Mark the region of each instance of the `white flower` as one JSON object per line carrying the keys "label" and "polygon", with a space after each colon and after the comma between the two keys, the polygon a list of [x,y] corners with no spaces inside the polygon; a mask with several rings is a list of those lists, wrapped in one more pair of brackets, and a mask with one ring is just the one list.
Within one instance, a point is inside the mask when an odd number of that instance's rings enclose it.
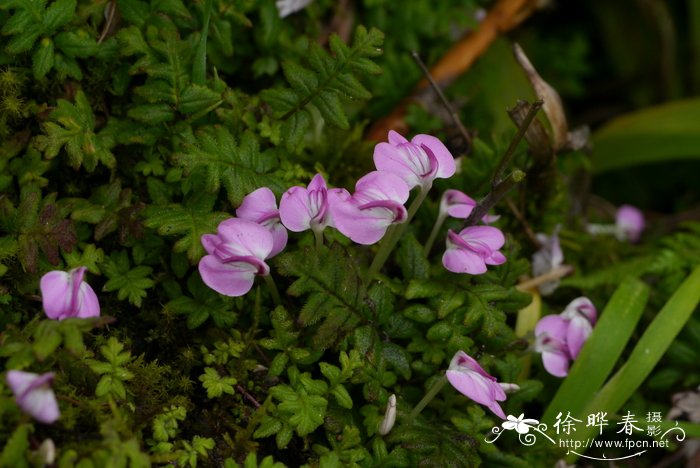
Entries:
{"label": "white flower", "polygon": [[510,415],[507,416],[507,421],[502,423],[502,427],[507,430],[511,430],[515,429],[519,434],[527,434],[532,426],[536,426],[540,421],[533,419],[524,419],[524,413],[517,417]]}

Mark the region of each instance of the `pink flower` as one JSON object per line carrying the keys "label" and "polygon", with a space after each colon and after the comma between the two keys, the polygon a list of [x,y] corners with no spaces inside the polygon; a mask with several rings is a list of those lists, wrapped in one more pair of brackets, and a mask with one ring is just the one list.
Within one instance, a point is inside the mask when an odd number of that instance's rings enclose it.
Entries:
{"label": "pink flower", "polygon": [[329,191],[329,200],[332,216],[337,229],[356,243],[367,245],[375,243],[381,239],[390,225],[402,223],[406,220],[407,214],[404,204],[407,200],[409,195],[409,189],[403,180],[397,176],[388,172],[374,171],[364,176],[356,183],[355,192],[352,196],[345,190],[335,190]]}
{"label": "pink flower", "polygon": [[[448,215],[453,218],[464,219],[468,218],[477,203],[475,200],[458,190],[451,189],[444,192],[440,203],[439,216],[443,216]],[[498,215],[485,215],[482,219],[483,222],[487,224],[497,221],[501,216]]]}
{"label": "pink flower", "polygon": [[566,344],[566,337],[568,324],[563,318],[558,315],[549,315],[541,319],[536,326],[535,331],[535,351],[542,354],[543,364],[546,370],[552,375],[558,377],[565,377],[568,373],[571,357],[569,350]]}
{"label": "pink flower", "polygon": [[621,205],[617,211],[616,216],[615,234],[619,241],[629,240],[631,242],[636,242],[640,239],[641,234],[645,227],[645,221],[642,212],[636,207],[629,205]]}
{"label": "pink flower", "polygon": [[570,362],[578,356],[583,345],[590,335],[597,319],[597,312],[595,307],[587,297],[579,297],[571,302],[560,315],[549,315],[542,318],[536,326],[535,331],[536,340],[535,345],[535,351],[542,353],[544,367],[551,374],[558,377],[567,376]]}
{"label": "pink flower", "polygon": [[501,231],[495,227],[487,226],[471,226],[464,229],[458,234],[449,229],[446,243],[447,247],[442,259],[443,264],[446,269],[455,273],[482,274],[487,271],[486,265],[499,265],[505,262],[506,258],[499,250],[504,244],[505,240]]}
{"label": "pink flower", "polygon": [[597,311],[595,307],[589,299],[585,297],[579,297],[572,301],[560,315],[568,324],[566,337],[566,341],[572,360],[577,357],[583,345],[592,332],[592,328],[595,324],[597,319]]}
{"label": "pink flower", "polygon": [[257,223],[267,228],[273,236],[273,248],[268,258],[275,256],[283,250],[287,244],[288,236],[287,231],[280,221],[280,214],[277,208],[276,200],[272,191],[265,186],[245,196],[241,204],[236,211],[237,217]]}
{"label": "pink flower", "polygon": [[328,189],[322,174],[316,174],[307,188],[298,186],[292,187],[281,196],[279,213],[281,220],[285,227],[294,232],[299,232],[311,229],[318,232],[322,231],[327,226],[333,226],[329,208]]}
{"label": "pink flower", "polygon": [[440,140],[432,136],[421,134],[415,136],[410,142],[398,133],[392,130],[388,135],[388,141],[377,144],[374,151],[374,159],[375,165],[379,171],[390,172],[399,176],[407,183],[410,189],[417,186],[429,189],[435,178],[448,178],[454,175],[456,168],[454,158],[450,152]]}
{"label": "pink flower", "polygon": [[24,412],[30,415],[38,421],[48,424],[52,423],[59,419],[60,415],[58,405],[50,384],[54,377],[54,373],[46,373],[41,375],[22,371],[11,370],[6,373],[6,380],[15,397],[16,402]]}
{"label": "pink flower", "polygon": [[469,356],[463,351],[458,351],[454,356],[450,363],[446,376],[451,385],[458,391],[474,401],[487,407],[494,413],[502,419],[506,419],[505,414],[497,401],[506,401],[506,394],[497,381],[497,379],[485,372],[478,362]]}
{"label": "pink flower", "polygon": [[273,234],[265,227],[255,222],[237,218],[232,218],[219,223],[216,235],[206,234],[202,236],[201,241],[208,254],[199,261],[199,272],[205,284],[219,293],[229,296],[241,296],[245,294],[252,288],[255,277],[268,275],[270,270],[264,260],[270,256],[273,248]]}
{"label": "pink flower", "polygon": [[79,267],[66,272],[57,270],[49,272],[42,276],[40,283],[43,306],[46,314],[50,319],[61,320],[76,317],[81,318],[98,317],[100,313],[100,306],[95,292],[83,279],[87,267]]}

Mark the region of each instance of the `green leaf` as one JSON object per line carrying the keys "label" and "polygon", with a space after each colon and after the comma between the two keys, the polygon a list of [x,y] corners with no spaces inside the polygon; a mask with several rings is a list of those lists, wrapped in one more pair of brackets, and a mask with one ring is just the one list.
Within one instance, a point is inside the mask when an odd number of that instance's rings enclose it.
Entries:
{"label": "green leaf", "polygon": [[215,369],[207,366],[204,373],[199,378],[207,392],[207,397],[212,398],[219,397],[226,393],[232,395],[236,393],[233,386],[237,384],[237,380],[232,377],[221,377]]}
{"label": "green leaf", "polygon": [[28,461],[27,453],[29,449],[29,442],[28,438],[33,426],[29,424],[20,424],[7,440],[0,455],[0,466],[23,468],[29,466]]}
{"label": "green leaf", "polygon": [[200,190],[186,200],[185,205],[152,206],[143,211],[146,218],[145,225],[151,228],[156,228],[159,235],[165,236],[170,235],[182,235],[173,247],[174,252],[186,252],[189,260],[193,263],[199,260],[205,252],[200,241],[202,235],[215,232],[219,223],[231,216],[225,213],[213,211],[213,207],[217,197]]}
{"label": "green leaf", "polygon": [[594,134],[592,166],[595,172],[604,172],[638,165],[684,159],[697,159],[700,155],[697,149],[700,145],[700,131],[696,124],[700,119],[700,98],[692,98],[668,103],[619,117],[606,125]]}
{"label": "green leaf", "polygon": [[424,253],[423,246],[418,242],[413,233],[408,233],[402,238],[397,257],[404,277],[418,280],[427,279],[429,276],[430,264]]}
{"label": "green leaf", "polygon": [[81,30],[61,33],[55,37],[56,46],[69,57],[74,58],[87,58],[96,54],[99,48],[97,41],[84,30],[80,29]]}
{"label": "green leaf", "polygon": [[580,414],[590,399],[601,387],[612,371],[634,331],[646,304],[649,294],[649,288],[639,280],[628,279],[619,286],[604,309],[591,335],[575,361],[566,378],[545,411],[542,420],[551,422],[559,412],[570,411],[573,415]]}
{"label": "green leaf", "polygon": [[152,268],[147,266],[140,266],[130,269],[128,254],[124,251],[115,252],[105,261],[104,270],[105,274],[109,279],[105,284],[103,289],[108,292],[114,291],[118,291],[117,296],[119,300],[123,300],[127,299],[133,305],[140,307],[143,299],[147,296],[146,290],[152,288],[155,284],[153,280],[149,278],[152,272]]}
{"label": "green leaf", "polygon": [[54,64],[54,44],[52,40],[48,38],[43,38],[39,46],[36,50],[32,58],[32,69],[34,78],[38,80],[41,79],[50,71]]}
{"label": "green leaf", "polygon": [[288,290],[288,294],[295,296],[307,296],[306,304],[301,310],[298,320],[302,326],[317,326],[313,340],[315,347],[322,349],[340,340],[349,332],[355,328],[363,316],[359,309],[360,300],[361,282],[354,258],[338,243],[319,251],[307,247],[296,252],[281,254],[276,261],[279,271],[283,275],[297,278]]}
{"label": "green leaf", "polygon": [[156,125],[174,120],[175,116],[175,113],[169,105],[160,103],[162,104],[145,104],[131,107],[127,113],[130,118],[149,125]]}
{"label": "green leaf", "polygon": [[206,110],[210,111],[214,109],[223,102],[221,98],[221,94],[214,91],[205,86],[195,84],[191,84],[185,88],[180,98],[179,111],[185,114],[192,114]]}
{"label": "green leaf", "polygon": [[323,424],[327,403],[326,399],[317,395],[309,395],[302,391],[292,399],[282,400],[278,407],[280,411],[287,414],[289,423],[295,428],[296,433],[300,436],[304,436],[309,434]]}
{"label": "green leaf", "polygon": [[257,138],[250,132],[244,133],[238,145],[230,132],[222,126],[202,128],[195,136],[189,135],[178,151],[173,157],[176,163],[184,167],[187,172],[191,172],[196,169],[200,169],[204,172],[206,180],[206,187],[209,192],[216,193],[223,184],[230,202],[237,206],[241,203],[244,196],[260,187],[266,186],[279,194],[283,189],[278,179],[268,174],[276,165],[276,158],[270,153],[260,154]]}
{"label": "green leaf", "polygon": [[205,84],[206,76],[207,35],[208,36],[210,20],[213,7],[213,0],[206,0],[204,6],[204,18],[202,28],[195,52],[192,75],[192,82],[196,85],[202,86]]}
{"label": "green leaf", "polygon": [[51,3],[44,13],[43,24],[46,32],[52,32],[65,25],[74,17],[77,4],[77,0],[56,0]]}
{"label": "green leaf", "polygon": [[110,168],[114,167],[116,162],[105,139],[94,133],[95,119],[90,104],[81,89],[76,93],[74,105],[63,99],[58,99],[58,106],[50,115],[51,122],[43,124],[45,135],[36,136],[36,145],[49,159],[55,157],[59,152],[61,148],[65,147],[71,165],[75,170],[82,166],[91,173],[99,162]]}
{"label": "green leaf", "polygon": [[63,338],[59,330],[59,322],[52,320],[43,320],[34,332],[34,339],[33,350],[39,361],[42,361],[54,352],[62,342]]}

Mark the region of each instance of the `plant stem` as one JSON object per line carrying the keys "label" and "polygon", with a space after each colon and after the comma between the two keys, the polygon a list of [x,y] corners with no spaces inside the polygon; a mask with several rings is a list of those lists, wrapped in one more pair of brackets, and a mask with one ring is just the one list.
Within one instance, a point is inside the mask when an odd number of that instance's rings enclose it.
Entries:
{"label": "plant stem", "polygon": [[324,243],[323,234],[322,230],[320,230],[312,229],[315,237],[316,244],[316,251],[320,251],[323,246]]}
{"label": "plant stem", "polygon": [[368,272],[365,283],[368,285],[384,265],[388,257],[403,233],[406,227],[410,222],[420,206],[425,199],[431,187],[432,186],[422,186],[420,191],[409,207],[406,220],[405,222],[399,225],[392,225],[388,230],[380,244],[379,249],[373,260]]}
{"label": "plant stem", "polygon": [[441,390],[447,382],[447,378],[445,374],[441,378],[436,381],[421,400],[411,412],[408,418],[408,424],[412,424],[415,419],[425,407]]}
{"label": "plant stem", "polygon": [[468,132],[462,123],[456,111],[452,107],[441,89],[435,81],[427,67],[416,51],[412,51],[411,54],[413,58],[421,69],[424,75],[448,112],[453,121],[453,122],[460,132],[468,147],[471,148],[472,144],[471,138]]}
{"label": "plant stem", "polygon": [[517,132],[511,141],[499,164],[492,177],[491,183],[493,190],[499,183],[500,185],[503,173],[510,163],[516,148],[524,136],[537,113],[541,109],[543,102],[540,98],[531,105]]}
{"label": "plant stem", "polygon": [[475,224],[485,216],[494,205],[509,191],[516,185],[523,180],[525,176],[524,172],[516,169],[503,180],[493,187],[491,191],[475,206],[470,215],[463,224],[462,229]]}
{"label": "plant stem", "polygon": [[440,213],[437,218],[429,237],[425,244],[424,249],[425,256],[428,257],[432,248],[438,233],[444,222],[447,217],[447,213]]}
{"label": "plant stem", "polygon": [[278,306],[283,305],[277,288],[274,280],[270,274],[263,276],[270,292],[276,305]]}

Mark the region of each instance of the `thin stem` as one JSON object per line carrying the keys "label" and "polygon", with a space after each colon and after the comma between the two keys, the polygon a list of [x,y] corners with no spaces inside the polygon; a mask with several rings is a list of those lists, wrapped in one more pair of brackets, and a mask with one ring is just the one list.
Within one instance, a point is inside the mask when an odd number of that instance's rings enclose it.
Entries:
{"label": "thin stem", "polygon": [[447,378],[445,374],[441,378],[436,381],[421,400],[412,411],[408,417],[408,424],[412,424],[415,419],[418,415],[442,389],[447,382]]}
{"label": "thin stem", "polygon": [[472,141],[468,132],[462,123],[456,111],[452,107],[441,89],[431,75],[429,70],[416,51],[412,51],[411,54],[413,58],[421,69],[423,73],[433,89],[437,94],[443,105],[450,115],[450,116],[456,126],[470,149],[472,145]]}
{"label": "thin stem", "polygon": [[380,244],[379,249],[373,260],[368,272],[365,283],[368,285],[384,265],[388,257],[403,233],[406,227],[410,222],[420,206],[425,199],[431,187],[432,186],[422,186],[420,191],[409,207],[406,220],[405,222],[399,225],[392,225],[387,232]]}
{"label": "thin stem", "polygon": [[475,224],[485,216],[493,206],[515,186],[525,178],[525,172],[518,170],[514,170],[511,174],[494,186],[490,192],[480,201],[479,201],[463,224],[462,229]]}
{"label": "thin stem", "polygon": [[316,244],[316,251],[320,251],[323,246],[324,243],[323,234],[322,230],[312,229],[315,237]]}
{"label": "thin stem", "polygon": [[270,292],[276,305],[278,306],[283,305],[277,288],[274,280],[270,274],[263,276]]}
{"label": "thin stem", "polygon": [[511,141],[498,166],[493,175],[491,182],[493,187],[499,184],[503,175],[503,173],[510,163],[516,148],[524,136],[537,113],[541,108],[543,104],[543,100],[539,99],[529,106],[530,107],[517,132]]}
{"label": "thin stem", "polygon": [[429,237],[425,244],[424,248],[424,252],[427,258],[428,257],[432,248],[438,233],[444,222],[447,217],[447,213],[440,213],[437,218]]}

